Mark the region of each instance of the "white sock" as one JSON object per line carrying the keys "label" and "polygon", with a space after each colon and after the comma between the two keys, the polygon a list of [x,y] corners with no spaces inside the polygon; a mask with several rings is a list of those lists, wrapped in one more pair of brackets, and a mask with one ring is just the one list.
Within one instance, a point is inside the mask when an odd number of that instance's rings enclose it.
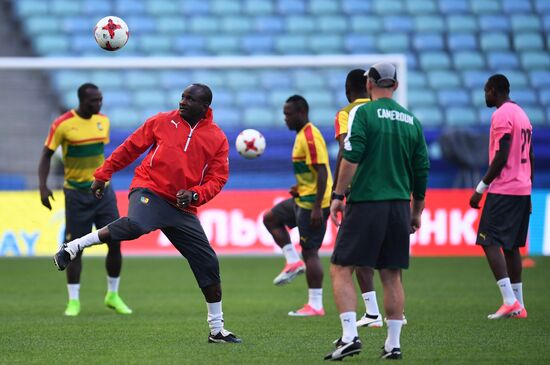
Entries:
{"label": "white sock", "polygon": [[79,300],[79,296],[80,284],[67,284],[69,299],[70,300]]}
{"label": "white sock", "polygon": [[207,301],[208,315],[207,320],[209,325],[211,334],[215,335],[220,332],[223,328],[223,322],[222,302],[208,303]]}
{"label": "white sock", "polygon": [[387,338],[385,342],[385,351],[389,352],[394,348],[400,348],[400,335],[403,322],[402,320],[386,320],[388,331]]}
{"label": "white sock", "polygon": [[282,247],[282,250],[285,257],[287,265],[288,264],[292,264],[296,262],[300,261],[300,257],[293,244],[289,243]]}
{"label": "white sock", "polygon": [[107,276],[108,290],[110,292],[118,292],[120,277],[113,277]]}
{"label": "white sock", "polygon": [[522,283],[520,282],[518,283],[512,283],[511,286],[514,293],[515,298],[519,301],[522,307],[524,307],[523,295],[522,290]]}
{"label": "white sock", "polygon": [[363,293],[362,294],[366,309],[366,313],[370,315],[377,316],[380,314],[375,291],[372,291]]}
{"label": "white sock", "polygon": [[309,297],[308,304],[316,310],[320,310],[323,308],[323,304],[322,300],[323,296],[323,291],[322,287],[317,289],[309,289],[308,292]]}
{"label": "white sock", "polygon": [[497,281],[497,285],[499,286],[500,292],[501,292],[504,304],[508,305],[512,305],[515,302],[516,298],[513,291],[510,280],[508,277],[507,277]]}
{"label": "white sock", "polygon": [[342,337],[342,341],[346,343],[353,341],[354,338],[358,336],[358,333],[356,325],[356,312],[345,312],[340,314],[340,318],[343,331]]}
{"label": "white sock", "polygon": [[81,251],[85,248],[96,244],[101,243],[98,236],[98,231],[94,231],[80,238],[78,238],[67,243],[66,251],[70,254],[72,260],[80,251]]}

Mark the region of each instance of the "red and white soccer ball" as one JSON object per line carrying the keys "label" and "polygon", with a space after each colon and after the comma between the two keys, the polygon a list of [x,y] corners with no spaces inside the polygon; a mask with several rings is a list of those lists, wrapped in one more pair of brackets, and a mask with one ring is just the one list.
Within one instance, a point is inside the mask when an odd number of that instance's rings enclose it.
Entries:
{"label": "red and white soccer ball", "polygon": [[124,47],[128,40],[129,36],[129,30],[127,25],[121,18],[113,16],[107,16],[98,21],[94,29],[94,36],[97,43],[100,47],[108,51],[115,51]]}
{"label": "red and white soccer ball", "polygon": [[258,157],[263,154],[266,146],[266,142],[264,136],[258,131],[254,129],[246,129],[241,132],[237,137],[235,143],[236,149],[240,155],[248,159],[253,159]]}

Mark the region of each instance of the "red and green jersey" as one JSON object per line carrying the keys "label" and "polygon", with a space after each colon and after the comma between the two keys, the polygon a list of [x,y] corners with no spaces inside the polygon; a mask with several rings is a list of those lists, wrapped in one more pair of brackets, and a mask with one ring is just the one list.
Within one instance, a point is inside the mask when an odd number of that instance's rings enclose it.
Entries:
{"label": "red and green jersey", "polygon": [[104,145],[109,142],[109,132],[110,124],[109,120],[105,115],[99,114],[95,114],[89,119],[81,118],[74,110],[70,110],[56,119],[51,126],[45,145],[48,149],[55,151],[61,144],[64,167],[64,187],[72,189],[89,189],[94,179],[93,172],[104,163]]}
{"label": "red and green jersey", "polygon": [[312,165],[325,165],[328,174],[327,179],[327,184],[322,203],[322,208],[330,206],[330,197],[332,189],[332,176],[329,164],[328,152],[325,141],[319,130],[312,123],[308,123],[297,133],[292,154],[292,158],[297,184],[297,189],[299,196],[295,200],[297,205],[306,209],[312,209],[316,198],[317,190],[317,172]]}

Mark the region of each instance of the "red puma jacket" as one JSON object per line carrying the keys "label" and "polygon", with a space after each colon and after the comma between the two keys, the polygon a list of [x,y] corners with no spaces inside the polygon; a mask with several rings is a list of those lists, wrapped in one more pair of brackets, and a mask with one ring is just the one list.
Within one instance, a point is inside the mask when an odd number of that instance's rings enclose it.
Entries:
{"label": "red puma jacket", "polygon": [[199,194],[199,200],[183,210],[196,214],[196,207],[208,202],[218,194],[227,181],[229,172],[228,155],[229,148],[227,139],[224,133],[212,119],[212,111],[210,107],[204,118],[199,121],[193,128],[180,116],[178,110],[160,113],[148,119],[144,124],[128,137],[94,173],[96,179],[102,181],[109,181],[114,173],[126,167],[148,149],[149,151],[139,167],[135,168],[135,173],[130,189],[137,188],[147,188],[174,204],[176,203],[176,194],[180,189],[193,190]]}

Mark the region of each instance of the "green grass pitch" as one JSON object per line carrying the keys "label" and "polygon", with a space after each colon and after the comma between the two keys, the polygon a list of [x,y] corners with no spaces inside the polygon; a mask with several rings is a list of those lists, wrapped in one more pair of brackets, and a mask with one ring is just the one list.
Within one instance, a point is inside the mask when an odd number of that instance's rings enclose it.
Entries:
{"label": "green grass pitch", "polygon": [[[282,267],[283,258],[249,257],[224,257],[220,259],[224,294],[223,306],[227,328],[242,337],[243,344],[207,344],[206,305],[185,260],[181,258],[126,258],[123,265],[121,295],[135,313],[129,316],[117,315],[103,306],[106,283],[103,259],[85,257],[81,289],[81,315],[75,318],[67,318],[62,315],[66,301],[65,273],[57,273],[50,258],[23,259],[13,258],[0,259],[0,364],[60,363],[110,364],[322,364],[324,355],[332,349],[332,341],[341,336],[341,328],[333,300],[328,272],[328,258],[322,258],[326,269],[324,302],[327,315],[320,318],[290,318],[287,312],[298,308],[308,300],[304,276],[283,287],[272,286],[272,280]],[[536,267],[524,270],[524,292],[529,318],[524,320],[487,321],[486,316],[500,305],[500,295],[484,258],[414,258],[404,276],[406,295],[406,312],[409,323],[402,332],[403,363],[412,364],[535,364],[550,363],[550,258],[535,258]],[[361,355],[345,359],[345,363],[371,363],[377,360],[387,329],[362,329],[358,330],[364,346]],[[382,307],[382,289],[377,279],[378,299]],[[363,304],[359,302],[358,313],[364,309]]]}

